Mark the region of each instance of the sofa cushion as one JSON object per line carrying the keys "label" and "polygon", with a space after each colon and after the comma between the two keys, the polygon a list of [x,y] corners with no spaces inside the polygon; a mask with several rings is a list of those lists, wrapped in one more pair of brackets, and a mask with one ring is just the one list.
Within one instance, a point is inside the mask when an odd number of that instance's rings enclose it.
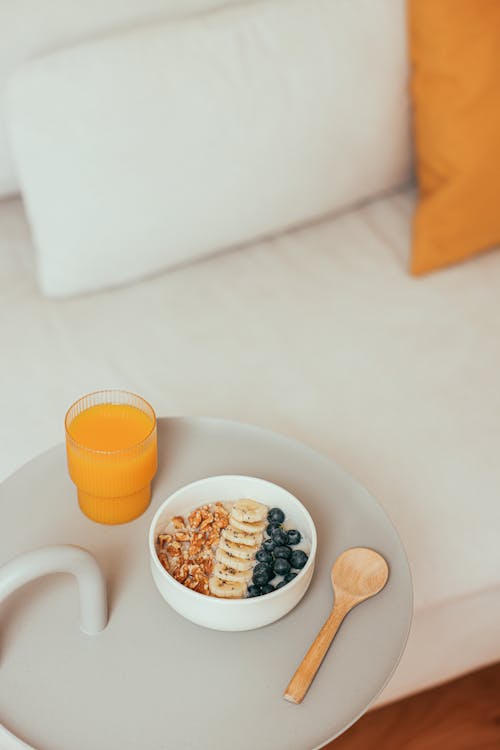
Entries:
{"label": "sofa cushion", "polygon": [[49,300],[36,293],[29,234],[19,201],[0,205],[0,339],[5,366],[1,368],[0,479],[36,454],[64,440],[63,417],[68,406],[80,395],[104,387],[126,388],[145,395],[160,416],[185,414],[213,416],[255,423],[300,439],[335,459],[361,481],[383,505],[395,523],[407,550],[414,578],[416,615],[408,649],[386,695],[394,698],[500,657],[498,630],[500,602],[499,488],[500,402],[498,375],[500,368],[500,253],[484,255],[444,273],[418,280],[405,273],[414,196],[410,193],[385,198],[329,221],[231,253],[227,253],[125,288],[68,300]]}
{"label": "sofa cushion", "polygon": [[22,186],[36,242],[41,288],[49,295],[68,295],[121,283],[305,221],[390,188],[408,179],[409,148],[403,3],[391,0],[339,3],[328,0],[271,0],[232,7],[183,21],[164,23],[93,41],[30,63],[14,77],[10,89],[10,128]]}
{"label": "sofa cushion", "polygon": [[245,0],[88,0],[68,3],[68,0],[17,0],[13,2],[0,2],[0,197],[19,191],[19,184],[9,142],[4,103],[4,95],[9,78],[20,65],[32,58],[104,33],[162,19],[183,16],[223,4],[236,3]]}
{"label": "sofa cushion", "polygon": [[500,246],[500,3],[488,1],[454,0],[413,0],[410,5],[411,54],[413,71],[412,84],[414,103],[418,175],[421,197],[415,216],[412,267],[414,273],[421,274],[465,259],[478,252]]}

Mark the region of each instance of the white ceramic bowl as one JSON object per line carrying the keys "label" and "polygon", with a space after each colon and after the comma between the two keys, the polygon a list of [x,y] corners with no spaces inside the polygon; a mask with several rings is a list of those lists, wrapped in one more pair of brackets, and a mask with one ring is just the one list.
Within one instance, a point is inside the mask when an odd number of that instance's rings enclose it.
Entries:
{"label": "white ceramic bowl", "polygon": [[[312,518],[302,503],[288,491],[277,485],[259,478],[229,475],[209,477],[184,486],[167,498],[158,509],[152,521],[149,536],[150,561],[153,578],[159,591],[170,606],[183,616],[199,625],[218,630],[235,631],[255,629],[274,622],[289,612],[303,597],[310,583],[314,569],[317,541],[316,531]],[[219,599],[192,591],[175,580],[163,567],[158,559],[155,547],[155,539],[157,534],[173,516],[187,514],[200,505],[214,501],[231,502],[242,498],[252,498],[271,507],[280,507],[286,515],[285,527],[299,529],[310,548],[308,562],[294,579],[285,586],[269,594],[253,598],[234,600]]]}

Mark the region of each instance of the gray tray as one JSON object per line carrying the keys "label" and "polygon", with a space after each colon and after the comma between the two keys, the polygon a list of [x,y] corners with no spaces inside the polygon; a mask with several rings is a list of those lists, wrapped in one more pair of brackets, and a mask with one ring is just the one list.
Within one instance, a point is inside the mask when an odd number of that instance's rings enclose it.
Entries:
{"label": "gray tray", "polygon": [[[111,616],[105,632],[89,638],[79,631],[77,588],[69,576],[51,576],[28,585],[11,596],[0,609],[0,723],[39,750],[171,750],[216,748],[220,750],[306,750],[318,748],[342,732],[365,711],[387,682],[404,650],[412,615],[412,585],[406,554],[390,521],[371,495],[330,459],[297,442],[259,428],[221,420],[197,419],[160,419],[159,424],[159,468],[150,509],[137,521],[122,526],[104,527],[87,520],[78,509],[74,488],[67,475],[64,446],[58,446],[27,464],[0,487],[0,565],[19,553],[47,544],[68,543],[84,546],[96,556],[109,582]],[[195,625],[180,617],[160,597],[151,579],[146,535],[153,513],[163,499],[181,485],[206,476],[232,473],[255,475],[283,485],[302,500],[313,516],[318,532],[318,557],[311,587],[301,603],[282,620],[259,630],[239,633],[215,632]],[[296,706],[282,700],[283,690],[331,608],[333,598],[329,577],[330,566],[340,552],[351,546],[369,546],[384,554],[390,565],[390,580],[382,593],[353,610],[344,622],[303,704]]]}

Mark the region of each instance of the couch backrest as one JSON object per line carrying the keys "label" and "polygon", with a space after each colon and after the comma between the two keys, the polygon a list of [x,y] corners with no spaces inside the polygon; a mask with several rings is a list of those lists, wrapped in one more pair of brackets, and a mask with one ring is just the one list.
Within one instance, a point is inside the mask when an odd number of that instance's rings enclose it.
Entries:
{"label": "couch backrest", "polygon": [[9,118],[13,147],[38,250],[41,285],[47,294],[66,295],[126,282],[143,275],[313,219],[396,186],[409,178],[410,154],[404,0],[269,0],[228,8],[183,21],[161,23],[92,41],[30,63],[14,77],[10,90]]}

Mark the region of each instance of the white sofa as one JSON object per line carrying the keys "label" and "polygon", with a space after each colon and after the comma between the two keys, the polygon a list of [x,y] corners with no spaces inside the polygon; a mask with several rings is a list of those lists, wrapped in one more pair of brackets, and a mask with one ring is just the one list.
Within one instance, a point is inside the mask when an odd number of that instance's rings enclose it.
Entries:
{"label": "white sofa", "polygon": [[[103,387],[126,387],[147,396],[159,414],[202,414],[253,422],[296,437],[330,455],[362,481],[387,509],[406,545],[414,576],[416,612],[408,648],[381,701],[392,700],[499,659],[500,587],[499,419],[500,253],[492,253],[418,281],[407,274],[411,219],[416,197],[410,182],[411,153],[404,55],[403,0],[314,0],[315,13],[338,12],[341,23],[373,13],[381,23],[366,24],[357,42],[363,50],[372,33],[378,53],[365,59],[366,76],[388,76],[385,111],[393,112],[395,121],[370,122],[370,108],[363,115],[366,131],[374,133],[369,167],[357,144],[340,138],[339,117],[344,124],[357,115],[349,107],[349,82],[364,77],[339,41],[330,64],[343,66],[337,90],[343,107],[314,98],[322,116],[301,119],[303,142],[313,135],[318,149],[329,130],[306,130],[328,113],[334,138],[330,189],[319,161],[308,161],[296,138],[287,144],[289,158],[297,170],[297,191],[290,191],[277,224],[261,208],[247,225],[233,219],[233,232],[219,241],[221,250],[242,242],[243,246],[215,255],[221,215],[209,222],[199,207],[205,193],[222,185],[212,173],[202,189],[193,190],[192,218],[207,235],[207,246],[176,235],[183,252],[171,257],[169,245],[145,240],[144,265],[135,266],[133,276],[149,275],[124,288],[106,289],[115,262],[118,282],[126,281],[114,255],[104,274],[78,280],[98,263],[66,267],[56,223],[59,211],[72,254],[82,252],[65,217],[79,223],[78,200],[87,207],[90,187],[103,183],[101,213],[92,217],[93,237],[99,239],[99,221],[106,223],[106,199],[114,212],[111,185],[122,176],[120,160],[107,161],[103,142],[112,150],[113,134],[99,134],[96,120],[73,134],[75,144],[42,101],[54,102],[69,69],[73,86],[63,88],[69,111],[81,115],[80,103],[98,79],[99,61],[152,34],[220,29],[246,13],[296,11],[300,0],[270,0],[179,23],[165,20],[185,5],[180,1],[120,4],[109,1],[85,4],[93,13],[57,31],[29,45],[13,24],[0,23],[0,34],[21,57],[65,43],[69,49],[32,59],[18,69],[11,63],[5,121],[11,140],[0,141],[0,164],[7,192],[22,185],[29,221],[19,197],[0,201],[0,324],[2,405],[0,471],[2,478],[63,437],[62,418],[68,404],[82,393]],[[139,217],[115,220],[107,244],[116,250],[130,226],[138,227],[149,197],[137,195]],[[85,193],[67,170],[68,161],[84,177],[87,137],[99,152]],[[48,19],[64,3],[21,3],[34,26],[42,4],[49,8]],[[162,206],[156,206],[148,217],[170,242],[171,223],[162,219]],[[307,215],[301,215],[301,166],[313,192]],[[244,169],[256,179],[237,186],[258,192],[259,165],[249,160]],[[59,297],[94,288],[100,291],[61,300],[42,296],[39,285]],[[290,175],[268,175],[283,191]],[[243,47],[238,76],[251,62]],[[358,177],[357,189],[345,177],[351,171]],[[209,126],[214,127],[222,110],[216,108]],[[267,192],[266,210],[273,205],[273,191]],[[318,80],[319,95],[331,71]],[[137,146],[140,119],[130,141]],[[98,59],[90,78],[87,60]],[[308,13],[313,0],[301,0]],[[302,222],[294,231],[278,231]],[[190,10],[208,5],[200,0]],[[175,134],[182,139],[182,121]]]}

